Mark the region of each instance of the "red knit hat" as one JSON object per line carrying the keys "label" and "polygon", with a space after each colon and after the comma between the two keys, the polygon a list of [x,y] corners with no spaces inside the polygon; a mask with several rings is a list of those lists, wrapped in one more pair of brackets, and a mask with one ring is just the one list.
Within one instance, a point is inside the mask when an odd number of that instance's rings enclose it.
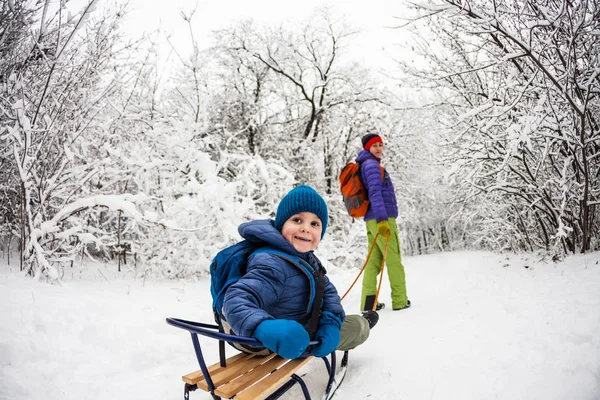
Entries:
{"label": "red knit hat", "polygon": [[369,152],[370,148],[373,144],[378,142],[383,143],[383,142],[382,138],[378,135],[373,133],[366,135],[362,137],[361,141],[362,141],[363,148]]}

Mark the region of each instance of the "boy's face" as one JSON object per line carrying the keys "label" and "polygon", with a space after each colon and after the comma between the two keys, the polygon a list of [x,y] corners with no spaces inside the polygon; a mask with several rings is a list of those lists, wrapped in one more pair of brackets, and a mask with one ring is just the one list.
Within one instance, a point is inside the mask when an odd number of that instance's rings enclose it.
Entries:
{"label": "boy's face", "polygon": [[384,146],[384,144],[380,142],[375,142],[369,149],[370,153],[374,155],[375,157],[380,158],[382,157]]}
{"label": "boy's face", "polygon": [[290,217],[284,224],[281,232],[285,239],[299,252],[304,253],[316,249],[321,239],[322,227],[322,222],[315,214],[308,212],[301,212]]}

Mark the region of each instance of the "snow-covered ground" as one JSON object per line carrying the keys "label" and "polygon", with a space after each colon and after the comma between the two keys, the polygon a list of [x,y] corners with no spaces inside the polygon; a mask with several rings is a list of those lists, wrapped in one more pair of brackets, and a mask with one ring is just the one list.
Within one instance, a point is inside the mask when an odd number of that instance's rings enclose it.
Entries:
{"label": "snow-covered ground", "polygon": [[[600,400],[600,253],[572,256],[558,263],[530,255],[501,255],[484,252],[456,252],[405,258],[409,295],[414,307],[401,311],[383,310],[369,340],[351,353],[348,374],[335,399],[472,400],[504,399],[509,400]],[[189,334],[166,324],[164,319],[169,316],[212,322],[209,281],[144,281],[117,274],[113,265],[88,265],[84,273],[66,272],[61,286],[37,282],[22,276],[15,267],[0,261],[0,399],[180,400],[183,392],[182,374],[198,369]],[[313,396],[318,398],[326,382],[323,364],[315,359],[302,372]],[[343,294],[357,272],[329,267],[331,279]],[[360,289],[358,284],[344,301],[347,312],[357,312]],[[210,362],[217,362],[217,344],[207,339],[205,352]],[[295,387],[284,399],[303,399],[299,389]],[[190,394],[192,400],[210,399],[210,395],[197,391]],[[389,304],[389,290],[385,280],[380,299]]]}

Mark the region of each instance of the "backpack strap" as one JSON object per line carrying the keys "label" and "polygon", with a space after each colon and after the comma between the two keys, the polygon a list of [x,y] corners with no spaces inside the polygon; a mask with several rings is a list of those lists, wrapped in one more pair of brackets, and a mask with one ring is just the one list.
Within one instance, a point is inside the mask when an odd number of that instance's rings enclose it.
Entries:
{"label": "backpack strap", "polygon": [[317,272],[317,289],[312,309],[311,314],[308,330],[309,335],[312,340],[318,328],[318,323],[320,315],[322,301],[324,296],[325,277],[324,270],[322,266],[319,261],[319,268]]}
{"label": "backpack strap", "polygon": [[306,261],[301,258],[282,251],[266,247],[264,247],[254,252],[266,252],[275,255],[296,266],[308,276],[311,287],[311,292],[315,295],[309,301],[310,317],[302,322],[304,323],[309,322],[308,332],[311,339],[311,341],[318,327],[318,321],[320,316],[322,301],[324,296],[325,276],[325,269],[317,259],[318,266],[317,270]]}
{"label": "backpack strap", "polygon": [[[383,182],[385,178],[385,170],[384,168],[379,161],[375,160],[377,163],[380,169],[382,181]],[[368,192],[368,188],[364,183],[362,179],[362,171],[359,171],[359,177],[365,188]],[[360,170],[363,163],[368,160],[364,160],[356,163],[358,164]]]}

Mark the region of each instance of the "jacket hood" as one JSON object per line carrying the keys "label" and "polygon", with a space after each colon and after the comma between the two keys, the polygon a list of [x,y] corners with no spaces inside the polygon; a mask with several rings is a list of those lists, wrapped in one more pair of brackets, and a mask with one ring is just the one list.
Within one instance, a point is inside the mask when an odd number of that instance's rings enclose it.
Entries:
{"label": "jacket hood", "polygon": [[380,159],[376,157],[371,153],[369,151],[362,149],[358,154],[355,160],[357,162],[363,162],[369,159],[377,160],[379,163]]}
{"label": "jacket hood", "polygon": [[270,219],[265,219],[263,220],[256,220],[244,223],[239,226],[238,229],[239,234],[245,239],[261,245],[270,247],[287,253],[293,255],[307,259],[313,251],[311,251],[304,253],[299,252],[282,236],[281,232],[274,227],[274,221]]}

